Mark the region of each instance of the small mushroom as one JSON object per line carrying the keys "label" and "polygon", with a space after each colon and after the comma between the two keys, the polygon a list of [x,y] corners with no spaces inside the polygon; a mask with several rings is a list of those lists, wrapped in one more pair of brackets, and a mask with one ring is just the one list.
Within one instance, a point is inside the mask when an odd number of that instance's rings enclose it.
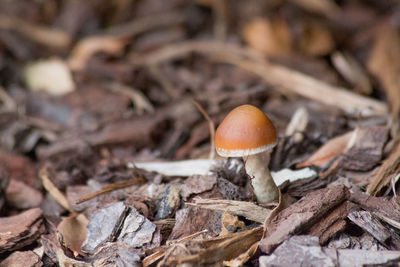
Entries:
{"label": "small mushroom", "polygon": [[215,138],[216,150],[219,155],[225,157],[244,157],[246,173],[250,176],[255,195],[259,203],[267,203],[277,200],[279,195],[278,189],[272,178],[268,167],[270,159],[270,154],[273,148],[277,143],[277,137],[276,130],[270,119],[262,111],[256,107],[251,105],[242,105],[232,110],[224,119],[217,129]]}

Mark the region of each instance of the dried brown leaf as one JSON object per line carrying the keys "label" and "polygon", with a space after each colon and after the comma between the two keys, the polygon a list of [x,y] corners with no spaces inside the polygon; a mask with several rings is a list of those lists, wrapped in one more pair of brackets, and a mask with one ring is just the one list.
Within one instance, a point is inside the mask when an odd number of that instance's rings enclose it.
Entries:
{"label": "dried brown leaf", "polygon": [[70,249],[74,253],[75,257],[82,254],[81,247],[86,237],[88,221],[86,217],[82,214],[72,214],[72,215],[63,219],[58,226],[57,229],[61,235],[64,246]]}
{"label": "dried brown leaf", "polygon": [[310,158],[305,161],[296,165],[297,168],[300,168],[313,165],[318,166],[325,166],[330,162],[336,157],[344,153],[349,145],[350,139],[351,141],[353,134],[354,136],[355,131],[352,131],[337,137],[333,138],[326,143],[313,154]]}
{"label": "dried brown leaf", "polygon": [[163,264],[160,266],[169,266],[175,264],[187,263],[204,264],[220,263],[225,260],[229,260],[237,257],[244,252],[261,238],[263,229],[262,227],[257,227],[257,228],[223,236],[214,238],[199,240],[193,240],[189,241],[185,244],[184,253],[182,251],[177,251],[177,254],[170,253],[164,260]]}

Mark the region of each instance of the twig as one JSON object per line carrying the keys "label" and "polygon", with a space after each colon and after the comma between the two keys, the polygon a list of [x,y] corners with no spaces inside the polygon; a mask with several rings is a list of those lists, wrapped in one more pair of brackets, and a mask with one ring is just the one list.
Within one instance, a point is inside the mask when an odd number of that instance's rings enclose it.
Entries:
{"label": "twig", "polygon": [[210,141],[211,145],[210,150],[209,159],[212,160],[215,158],[215,125],[207,113],[199,103],[195,100],[193,100],[193,103],[196,107],[202,114],[207,121],[208,121],[210,133]]}
{"label": "twig", "polygon": [[76,204],[80,204],[87,201],[110,192],[121,189],[126,188],[130,186],[141,184],[145,182],[143,177],[140,176],[138,177],[131,178],[125,181],[122,181],[107,185],[106,185],[101,189],[98,191],[88,194],[81,198],[76,201]]}

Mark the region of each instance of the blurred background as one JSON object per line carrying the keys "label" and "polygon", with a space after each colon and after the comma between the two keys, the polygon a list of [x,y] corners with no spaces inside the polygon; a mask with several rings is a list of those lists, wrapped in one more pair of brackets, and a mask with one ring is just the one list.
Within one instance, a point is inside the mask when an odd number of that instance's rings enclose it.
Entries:
{"label": "blurred background", "polygon": [[211,149],[209,123],[192,101],[198,103],[216,126],[234,106],[247,103],[260,107],[271,117],[278,129],[281,139],[285,136],[286,127],[296,110],[305,106],[309,118],[304,130],[306,138],[273,164],[274,169],[292,165],[291,157],[313,151],[332,137],[354,128],[360,115],[385,124],[389,118],[385,114],[390,113],[392,118],[397,118],[400,106],[399,72],[400,68],[400,41],[399,37],[400,9],[397,1],[270,0],[213,0],[186,1],[182,0],[117,0],[113,1],[97,0],[51,0],[23,1],[1,0],[0,5],[0,135],[1,157],[10,161],[8,152],[16,153],[36,162],[55,161],[66,156],[95,159],[111,157],[128,160],[178,159],[208,157]]}

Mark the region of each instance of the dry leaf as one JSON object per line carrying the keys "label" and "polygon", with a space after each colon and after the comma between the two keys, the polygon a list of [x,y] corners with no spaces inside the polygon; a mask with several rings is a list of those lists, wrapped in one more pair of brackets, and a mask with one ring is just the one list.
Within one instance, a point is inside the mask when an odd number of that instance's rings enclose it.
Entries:
{"label": "dry leaf", "polygon": [[82,254],[81,246],[84,241],[86,237],[88,221],[86,217],[82,214],[73,214],[68,217],[63,219],[58,226],[57,229],[61,235],[64,246],[68,248],[73,252],[75,257]]}
{"label": "dry leaf", "polygon": [[162,265],[160,266],[169,266],[182,263],[208,264],[217,263],[235,258],[246,251],[246,250],[260,239],[262,234],[262,227],[257,227],[257,228],[223,236],[214,238],[199,240],[192,240],[183,245],[189,248],[194,248],[193,255],[189,249],[173,251],[176,247],[171,248],[170,252],[166,252],[166,256]]}
{"label": "dry leaf", "polygon": [[75,89],[75,84],[72,78],[69,68],[63,60],[56,58],[51,59],[38,61],[27,65],[24,70],[24,75],[25,81],[29,88],[34,91],[40,90],[44,90],[50,94],[55,95],[62,95],[71,92]]}
{"label": "dry leaf", "polygon": [[291,37],[288,28],[284,20],[278,19],[273,21],[263,18],[256,18],[244,26],[242,31],[242,35],[245,40],[249,46],[265,55],[284,55],[289,53],[291,49]]}
{"label": "dry leaf", "polygon": [[351,146],[350,142],[354,137],[355,131],[352,131],[337,137],[333,138],[326,143],[313,154],[310,158],[303,162],[296,165],[296,167],[299,168],[313,165],[322,167],[326,165],[330,162],[336,157],[342,154]]}

